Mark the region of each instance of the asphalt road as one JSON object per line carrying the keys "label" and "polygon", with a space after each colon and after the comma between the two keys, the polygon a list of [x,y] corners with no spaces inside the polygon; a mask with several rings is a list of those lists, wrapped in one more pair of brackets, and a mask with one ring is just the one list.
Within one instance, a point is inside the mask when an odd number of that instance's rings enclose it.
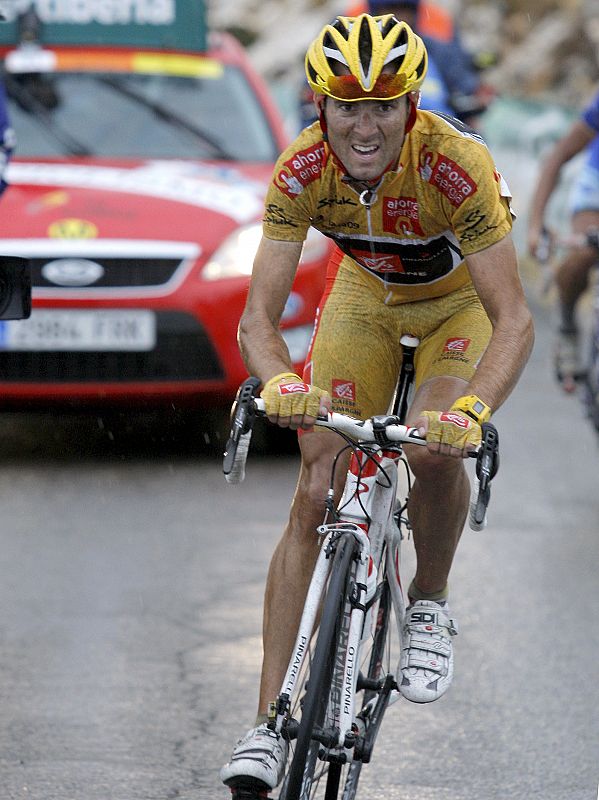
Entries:
{"label": "asphalt road", "polygon": [[[206,800],[227,796],[216,775],[235,740],[253,720],[260,655],[261,594],[270,553],[278,537],[294,487],[296,466],[293,457],[251,456],[246,483],[234,488],[224,484],[217,460],[201,446],[201,427],[164,430],[138,420],[0,414],[0,797],[6,800]],[[399,702],[390,712],[374,763],[363,772],[363,799],[376,800],[596,800],[599,777],[599,542],[599,446],[576,400],[559,394],[549,374],[549,331],[543,308],[537,308],[537,345],[527,371],[507,407],[496,416],[502,443],[502,468],[494,484],[490,528],[482,533],[465,532],[452,575],[452,608],[461,625],[456,644],[456,676],[451,692],[431,707]]]}

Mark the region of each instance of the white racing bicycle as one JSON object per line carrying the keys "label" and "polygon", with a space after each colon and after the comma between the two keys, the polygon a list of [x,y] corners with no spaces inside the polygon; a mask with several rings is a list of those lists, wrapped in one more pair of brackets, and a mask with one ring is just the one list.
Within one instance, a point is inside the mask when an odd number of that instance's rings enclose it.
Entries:
{"label": "white racing bicycle", "polygon": [[[400,545],[411,529],[406,512],[411,480],[402,445],[427,443],[404,424],[414,372],[414,352],[419,340],[402,336],[403,362],[391,414],[362,421],[333,412],[315,424],[337,432],[344,441],[339,454],[352,450],[342,497],[336,508],[333,500],[334,465],[329,486],[322,489],[327,501],[325,519],[315,532],[321,543],[291,658],[276,703],[272,705],[269,725],[289,741],[289,757],[277,800],[350,800],[356,796],[362,765],[369,762],[386,709],[399,698],[397,679],[405,605],[400,573]],[[251,377],[240,387],[234,409],[231,432],[222,466],[228,481],[235,483],[243,480],[253,421],[264,412],[263,401],[256,397],[261,382]],[[470,508],[470,526],[478,530],[485,526],[491,479],[498,468],[498,433],[492,424],[483,424],[483,443],[475,454],[477,485]],[[266,788],[258,786],[233,793],[236,800],[254,800],[268,796]],[[401,472],[405,477],[405,491],[398,493]]]}

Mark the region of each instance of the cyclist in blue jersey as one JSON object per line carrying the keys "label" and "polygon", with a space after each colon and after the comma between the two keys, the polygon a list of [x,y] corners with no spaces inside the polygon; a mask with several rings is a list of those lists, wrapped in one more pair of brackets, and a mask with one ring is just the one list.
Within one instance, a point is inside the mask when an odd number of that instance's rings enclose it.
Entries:
{"label": "cyclist in blue jersey", "polygon": [[[532,256],[537,254],[545,232],[544,223],[545,210],[552,194],[558,183],[562,167],[575,156],[586,150],[584,163],[573,186],[570,202],[571,224],[573,233],[585,233],[590,229],[599,227],[599,94],[598,92],[563,137],[558,141],[542,164],[530,208],[528,235],[528,249]],[[558,290],[559,304],[559,324],[555,352],[555,366],[558,379],[566,391],[574,391],[576,376],[580,371],[576,307],[579,299],[587,287],[591,268],[596,262],[596,251],[591,246],[572,246],[557,267],[555,278]]]}

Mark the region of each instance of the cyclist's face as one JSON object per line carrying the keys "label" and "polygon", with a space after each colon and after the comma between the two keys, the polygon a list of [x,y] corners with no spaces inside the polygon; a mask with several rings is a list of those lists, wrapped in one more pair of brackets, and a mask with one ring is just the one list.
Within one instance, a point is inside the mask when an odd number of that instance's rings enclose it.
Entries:
{"label": "cyclist's face", "polygon": [[348,102],[327,98],[325,106],[325,114],[328,131],[328,138],[332,149],[352,177],[359,180],[373,180],[380,176],[390,163],[394,163],[398,160],[405,137],[405,128],[409,112],[409,101],[406,95],[392,100],[364,100]]}

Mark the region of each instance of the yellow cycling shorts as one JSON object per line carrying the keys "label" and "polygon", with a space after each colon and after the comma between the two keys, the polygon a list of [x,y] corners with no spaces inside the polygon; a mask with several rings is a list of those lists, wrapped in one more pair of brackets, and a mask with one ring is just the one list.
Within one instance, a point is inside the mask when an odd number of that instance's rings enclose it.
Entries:
{"label": "yellow cycling shorts", "polygon": [[415,357],[416,387],[432,377],[451,376],[470,380],[489,342],[492,330],[491,324],[471,283],[437,298],[388,305],[384,302],[389,290],[340,252],[329,263],[326,288],[317,313],[313,337],[304,372],[304,380],[331,393],[333,410],[363,419],[373,415],[387,413],[394,392],[402,361],[401,335],[410,334],[421,339]]}

